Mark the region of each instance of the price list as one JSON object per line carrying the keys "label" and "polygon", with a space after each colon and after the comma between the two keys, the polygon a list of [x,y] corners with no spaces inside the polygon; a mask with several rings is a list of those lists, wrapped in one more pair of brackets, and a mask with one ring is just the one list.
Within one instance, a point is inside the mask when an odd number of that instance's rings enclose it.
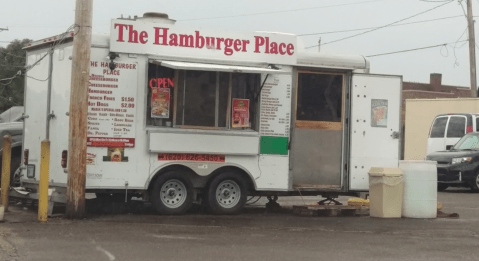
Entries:
{"label": "price list", "polygon": [[292,79],[290,75],[276,75],[273,77],[269,77],[263,88],[261,93],[260,116],[260,132],[261,136],[285,137],[289,137],[291,117],[291,83]]}
{"label": "price list", "polygon": [[90,66],[89,96],[88,101],[87,134],[87,145],[91,147],[130,148],[135,146],[136,103],[137,63],[130,64],[118,63],[114,70],[109,69],[107,62],[91,61]]}

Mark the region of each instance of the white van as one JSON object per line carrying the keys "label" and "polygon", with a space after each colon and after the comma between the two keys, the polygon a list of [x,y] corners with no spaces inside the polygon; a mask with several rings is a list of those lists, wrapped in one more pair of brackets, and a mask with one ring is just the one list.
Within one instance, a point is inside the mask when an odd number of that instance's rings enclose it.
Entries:
{"label": "white van", "polygon": [[429,135],[427,149],[427,154],[429,154],[438,151],[448,150],[458,142],[460,138],[464,136],[466,133],[475,132],[479,131],[478,129],[479,125],[478,121],[479,119],[479,114],[465,113],[454,113],[452,114],[441,114],[437,116],[434,120],[430,130]]}

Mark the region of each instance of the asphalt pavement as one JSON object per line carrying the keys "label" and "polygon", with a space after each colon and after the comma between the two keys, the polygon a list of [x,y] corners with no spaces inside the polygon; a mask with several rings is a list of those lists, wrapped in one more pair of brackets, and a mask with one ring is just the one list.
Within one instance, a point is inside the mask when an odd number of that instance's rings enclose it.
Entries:
{"label": "asphalt pavement", "polygon": [[[438,202],[442,203],[444,213],[459,213],[459,218],[415,219],[380,219],[367,216],[345,217],[298,217],[288,211],[293,204],[313,203],[320,199],[316,197],[298,198],[280,198],[278,202],[287,210],[269,214],[264,207],[266,200],[262,199],[236,216],[212,216],[197,208],[182,216],[160,216],[153,213],[148,207],[122,208],[117,205],[102,214],[94,208],[90,208],[92,213],[86,219],[74,221],[65,219],[58,213],[45,224],[37,223],[35,208],[25,208],[21,205],[14,205],[5,216],[5,222],[0,224],[0,236],[1,260],[143,260],[334,260],[479,260],[479,195],[466,189],[449,189],[438,194]],[[339,201],[346,202],[348,197],[341,197]]]}

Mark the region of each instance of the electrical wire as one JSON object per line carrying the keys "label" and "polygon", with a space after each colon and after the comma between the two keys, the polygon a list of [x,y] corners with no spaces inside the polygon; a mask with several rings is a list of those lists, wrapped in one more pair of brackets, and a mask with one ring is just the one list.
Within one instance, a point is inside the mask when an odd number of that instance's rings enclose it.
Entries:
{"label": "electrical wire", "polygon": [[456,49],[458,49],[462,47],[466,44],[469,39],[467,39],[464,43],[464,44],[459,47],[455,47],[457,46],[457,44],[467,31],[468,29],[468,27],[466,27],[466,28],[461,35],[457,40],[453,47],[451,48],[453,48],[453,52],[455,59],[454,66],[452,67],[456,68],[455,67],[460,65],[458,61],[458,59],[456,53]]}
{"label": "electrical wire", "polygon": [[[367,28],[362,28],[345,30],[335,31],[325,32],[317,33],[299,34],[296,36],[308,36],[324,34],[330,34],[347,32],[358,31],[362,31],[372,29],[381,28],[379,27],[369,27]],[[434,21],[449,19],[455,18],[462,17],[462,15],[457,15],[459,16],[453,16],[440,18],[427,20],[423,20],[414,22],[404,23],[399,24],[391,25],[391,27],[396,26],[400,26],[413,24],[429,22]]]}
{"label": "electrical wire", "polygon": [[[0,85],[6,86],[10,84],[17,76],[21,75],[21,70],[20,70],[12,77],[1,79],[0,78]],[[2,83],[1,81],[5,81],[6,80],[11,80],[7,83]]]}
{"label": "electrical wire", "polygon": [[46,81],[51,77],[49,76],[45,79],[44,80],[38,79],[34,77],[30,76],[25,76],[28,78],[29,78],[39,81]]}
{"label": "electrical wire", "polygon": [[[436,45],[423,47],[398,51],[386,53],[377,54],[373,55],[368,55],[364,57],[374,57],[387,55],[400,53],[407,52],[432,48],[443,46],[447,46],[448,45],[457,43],[458,42],[453,42],[451,43],[447,43]],[[462,42],[467,41],[469,40],[465,40],[461,41],[457,41],[460,42]]]}
{"label": "electrical wire", "polygon": [[[59,40],[54,42],[53,43],[52,47],[47,51],[45,55],[44,55],[34,63],[31,65],[27,66],[27,67],[24,73],[26,74],[26,73],[37,65],[48,55],[53,52],[56,46],[62,44],[66,38],[67,35],[73,30],[77,27],[79,27],[78,25],[74,24],[73,24],[62,34],[61,35]],[[9,84],[17,77],[21,75],[22,75],[22,71],[20,70],[12,77],[8,78],[0,79],[0,84],[5,86]],[[27,77],[35,79],[35,80],[44,81],[48,80],[51,76],[51,69],[49,75],[46,80],[41,80],[31,77],[27,76]],[[5,81],[6,80],[11,80],[7,83],[1,83],[1,81]]]}
{"label": "electrical wire", "polygon": [[336,5],[322,6],[313,7],[296,9],[292,9],[279,11],[265,12],[259,13],[243,14],[239,15],[223,16],[204,18],[197,18],[189,19],[177,20],[178,22],[187,21],[207,20],[218,19],[230,18],[239,17],[254,16],[271,14],[282,13],[293,12],[309,10],[317,9],[321,9],[335,7],[346,6],[351,5],[355,5],[373,2],[383,1],[387,1],[385,0],[371,0],[369,1],[365,1],[353,3],[340,4]]}
{"label": "electrical wire", "polygon": [[[450,1],[445,3],[437,6],[435,7],[408,17],[394,22],[381,27],[376,28],[365,32],[360,33],[350,36],[331,41],[320,45],[325,45],[341,41],[355,37],[369,33],[380,29],[388,27],[401,22],[412,18],[423,14],[434,10],[448,4],[453,2],[453,0]],[[307,49],[319,46],[319,44],[317,45],[311,46],[304,48]]]}
{"label": "electrical wire", "polygon": [[462,3],[463,0],[458,0],[458,4],[460,5],[463,12],[464,16],[466,19],[467,21],[468,17],[467,14]]}

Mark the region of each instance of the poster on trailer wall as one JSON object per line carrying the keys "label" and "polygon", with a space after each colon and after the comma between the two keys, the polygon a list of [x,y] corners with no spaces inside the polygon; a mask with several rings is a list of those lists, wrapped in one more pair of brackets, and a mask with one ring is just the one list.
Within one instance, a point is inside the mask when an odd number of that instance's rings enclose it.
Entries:
{"label": "poster on trailer wall", "polygon": [[151,118],[169,118],[170,114],[169,115],[170,109],[170,89],[168,88],[152,88],[152,98],[151,102],[152,106],[151,111]]}
{"label": "poster on trailer wall", "polygon": [[249,127],[249,100],[247,99],[233,99],[232,114],[232,128],[242,128]]}

